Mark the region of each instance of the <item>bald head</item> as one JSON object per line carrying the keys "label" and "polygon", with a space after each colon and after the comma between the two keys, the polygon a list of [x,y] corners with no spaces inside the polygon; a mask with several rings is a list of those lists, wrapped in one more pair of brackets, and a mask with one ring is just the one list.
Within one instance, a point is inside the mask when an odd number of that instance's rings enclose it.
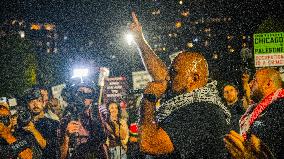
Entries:
{"label": "bald head", "polygon": [[282,80],[280,74],[280,72],[274,69],[270,68],[266,68],[262,69],[258,71],[257,72],[258,75],[256,75],[264,79],[265,80],[271,80],[276,88],[277,89],[282,88]]}
{"label": "bald head", "polygon": [[262,68],[264,69],[257,70],[257,71],[254,78],[250,83],[251,93],[252,99],[256,102],[258,102],[263,98],[281,88],[282,88],[282,80],[279,71],[276,70],[271,68]]}
{"label": "bald head", "polygon": [[194,53],[184,52],[178,55],[173,61],[170,74],[172,83],[171,87],[173,92],[180,93],[186,92],[190,92],[195,89],[202,87],[207,83],[208,77],[208,65],[206,60],[201,54],[193,52]]}

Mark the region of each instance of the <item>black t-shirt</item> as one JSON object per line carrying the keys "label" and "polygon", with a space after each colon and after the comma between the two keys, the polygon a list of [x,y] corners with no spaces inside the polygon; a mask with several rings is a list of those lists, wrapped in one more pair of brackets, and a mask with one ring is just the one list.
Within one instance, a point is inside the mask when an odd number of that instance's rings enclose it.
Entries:
{"label": "black t-shirt", "polygon": [[176,151],[180,154],[180,158],[206,158],[219,159],[226,158],[227,154],[224,144],[223,139],[225,134],[228,133],[228,125],[227,125],[224,113],[218,106],[212,103],[204,102],[193,102],[195,103],[188,104],[173,112],[159,124],[162,128],[166,131],[174,145]]}
{"label": "black t-shirt", "polygon": [[[13,159],[18,157],[19,153],[28,148],[30,148],[33,152],[33,157],[35,159],[37,159],[37,155],[35,154],[34,153],[37,151],[34,151],[32,142],[28,136],[23,136],[20,138],[21,137],[17,137],[17,140],[11,144],[8,144],[5,139],[0,138],[0,158],[3,159]],[[41,152],[40,155],[39,157],[41,157]]]}
{"label": "black t-shirt", "polygon": [[273,102],[273,103],[269,105],[269,107],[264,110],[255,121],[251,127],[250,126],[249,134],[253,134],[260,138],[264,143],[266,145],[267,145],[270,150],[276,158],[284,158],[284,100],[283,98]]}
{"label": "black t-shirt", "polygon": [[49,118],[43,117],[45,118],[42,118],[38,121],[34,123],[36,128],[47,142],[46,147],[42,152],[43,152],[43,159],[56,159],[60,158],[60,147],[58,139],[58,134],[57,132],[59,128],[59,122],[55,120]]}
{"label": "black t-shirt", "polygon": [[245,111],[242,106],[242,101],[238,100],[240,101],[238,101],[233,105],[228,106],[226,107],[230,108],[231,116],[231,126],[230,130],[231,129],[237,132],[241,132],[240,131],[239,121],[242,116],[245,112]]}
{"label": "black t-shirt", "polygon": [[0,138],[0,158],[2,159],[3,157],[3,159],[7,158],[10,159],[10,158],[12,159],[17,157],[17,155],[13,154],[12,151],[11,147],[9,145],[4,139]]}

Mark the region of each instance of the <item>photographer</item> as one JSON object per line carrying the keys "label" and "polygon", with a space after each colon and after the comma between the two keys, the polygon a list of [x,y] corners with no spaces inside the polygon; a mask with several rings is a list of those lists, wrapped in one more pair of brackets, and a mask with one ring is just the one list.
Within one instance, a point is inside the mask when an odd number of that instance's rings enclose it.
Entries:
{"label": "photographer", "polygon": [[[105,158],[106,153],[103,149],[103,143],[105,143],[105,134],[104,134],[101,122],[99,118],[98,109],[93,103],[94,95],[94,89],[87,85],[82,85],[68,91],[74,91],[69,93],[68,101],[68,105],[65,111],[61,123],[61,134],[62,138],[61,151],[61,159],[74,159],[81,158],[79,159],[96,158]],[[72,94],[72,98],[70,98],[70,94]]]}
{"label": "photographer", "polygon": [[[42,98],[40,94],[40,90],[37,88],[33,88],[29,90],[28,90],[25,95],[23,101],[24,101],[24,105],[27,106],[27,112],[23,111],[22,111],[25,115],[19,115],[18,119],[19,127],[24,129],[25,132],[33,136],[34,137],[37,144],[40,148],[42,151],[42,158],[47,159],[55,159],[59,158],[60,154],[58,140],[57,136],[57,132],[59,124],[57,121],[51,119],[44,116],[44,110]],[[28,117],[28,113],[31,113],[31,121],[29,122],[27,121]]]}
{"label": "photographer", "polygon": [[29,142],[26,140],[22,140],[18,139],[13,135],[12,135],[10,123],[11,123],[10,118],[11,115],[9,109],[8,105],[5,103],[0,103],[0,157],[1,159],[10,158],[16,158],[18,157],[22,159],[31,159],[33,158],[33,154],[31,149],[29,148],[30,146]]}

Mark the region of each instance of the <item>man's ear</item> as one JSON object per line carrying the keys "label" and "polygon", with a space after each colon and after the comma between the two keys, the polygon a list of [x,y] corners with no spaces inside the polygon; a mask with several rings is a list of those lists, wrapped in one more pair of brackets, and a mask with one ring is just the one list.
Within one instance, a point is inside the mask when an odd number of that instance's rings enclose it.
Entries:
{"label": "man's ear", "polygon": [[273,81],[269,78],[265,83],[265,87],[268,88],[272,86],[273,85]]}
{"label": "man's ear", "polygon": [[273,85],[273,83],[272,78],[271,80],[270,78],[266,80],[264,84],[263,82],[263,86],[264,90],[270,89]]}
{"label": "man's ear", "polygon": [[200,79],[200,75],[197,73],[193,73],[191,78],[188,79],[188,83],[186,84],[190,87],[188,88],[192,88],[194,86],[198,85],[198,83]]}
{"label": "man's ear", "polygon": [[193,81],[196,82],[200,79],[200,77],[198,73],[194,73],[193,76]]}

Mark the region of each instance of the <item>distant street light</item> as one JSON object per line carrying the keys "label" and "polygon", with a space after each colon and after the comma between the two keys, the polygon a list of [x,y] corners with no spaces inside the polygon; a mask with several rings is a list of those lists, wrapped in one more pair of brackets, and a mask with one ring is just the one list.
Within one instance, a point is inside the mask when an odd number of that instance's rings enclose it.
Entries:
{"label": "distant street light", "polygon": [[20,36],[21,38],[25,38],[25,32],[23,31],[19,31]]}
{"label": "distant street light", "polygon": [[73,74],[72,78],[80,77],[79,78],[81,79],[81,83],[85,83],[83,81],[83,77],[88,76],[89,72],[89,70],[87,69],[75,69],[73,70]]}
{"label": "distant street light", "polygon": [[126,36],[126,40],[129,46],[130,44],[131,46],[131,44],[134,40],[134,38],[132,34],[131,33],[127,33]]}

